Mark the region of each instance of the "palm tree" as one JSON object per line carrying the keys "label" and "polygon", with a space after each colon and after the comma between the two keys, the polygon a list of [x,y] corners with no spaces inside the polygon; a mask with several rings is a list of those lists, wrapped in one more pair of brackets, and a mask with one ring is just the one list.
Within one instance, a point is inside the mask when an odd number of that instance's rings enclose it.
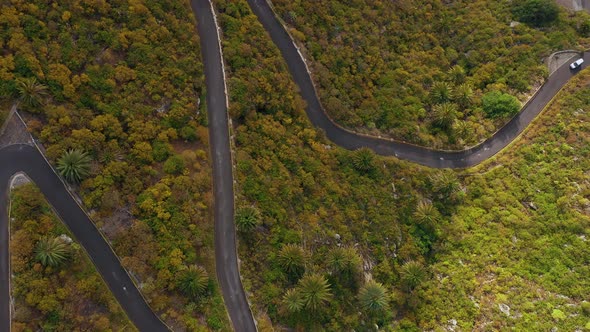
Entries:
{"label": "palm tree", "polygon": [[362,287],[359,292],[358,297],[362,308],[367,311],[372,313],[381,311],[388,308],[388,296],[387,291],[384,286],[380,283],[371,280]]}
{"label": "palm tree", "polygon": [[58,238],[44,238],[37,242],[35,249],[35,259],[39,262],[44,266],[56,267],[60,265],[68,258],[69,254],[69,249],[66,244]]}
{"label": "palm tree", "polygon": [[459,65],[455,65],[448,70],[448,74],[450,78],[455,84],[459,84],[464,82],[465,76],[465,70]]}
{"label": "palm tree", "polygon": [[442,170],[437,172],[433,175],[429,177],[433,192],[439,195],[439,198],[447,198],[451,197],[461,191],[461,186],[456,174],[451,171]]}
{"label": "palm tree", "polygon": [[400,274],[402,286],[408,291],[411,292],[418,286],[425,281],[427,275],[426,270],[422,264],[418,262],[414,261],[409,261],[404,264],[401,268]]}
{"label": "palm tree", "polygon": [[469,84],[463,83],[455,88],[453,92],[453,100],[463,107],[467,107],[471,104],[474,93],[473,90]]}
{"label": "palm tree", "polygon": [[291,277],[296,279],[300,277],[304,273],[305,269],[305,265],[306,257],[305,252],[300,246],[292,244],[287,244],[282,247],[278,255],[278,262],[282,269]]}
{"label": "palm tree", "polygon": [[414,213],[414,217],[416,221],[420,224],[427,225],[431,225],[436,224],[440,217],[440,213],[433,205],[430,201],[425,200],[421,200],[418,204]]}
{"label": "palm tree", "polygon": [[57,168],[61,175],[68,181],[74,183],[80,182],[84,178],[89,175],[90,171],[90,167],[91,159],[89,155],[85,152],[80,150],[74,149],[66,152],[59,158]]}
{"label": "palm tree", "polygon": [[452,91],[451,85],[446,82],[435,82],[432,87],[430,93],[430,99],[433,104],[439,104],[447,102],[451,99]]}
{"label": "palm tree", "polygon": [[329,282],[321,275],[317,274],[311,274],[303,277],[300,281],[298,287],[299,288],[304,308],[311,311],[317,311],[320,307],[331,299],[332,295]]}
{"label": "palm tree", "polygon": [[357,275],[361,272],[362,264],[362,259],[354,248],[350,248],[336,247],[329,253],[327,261],[328,265],[333,272],[349,278],[353,277]]}
{"label": "palm tree", "polygon": [[449,129],[457,117],[457,105],[453,103],[447,102],[433,106],[432,110],[433,112],[433,124],[443,129]]}
{"label": "palm tree", "polygon": [[208,275],[205,269],[199,266],[195,265],[190,265],[187,269],[182,270],[177,281],[177,285],[180,290],[187,295],[194,298],[202,294],[206,291],[208,285],[209,279]]}
{"label": "palm tree", "polygon": [[243,207],[238,209],[236,213],[235,221],[237,227],[240,232],[248,232],[257,227],[260,223],[260,212],[254,207]]}
{"label": "palm tree", "polygon": [[28,78],[20,78],[16,80],[16,87],[19,94],[19,98],[22,103],[26,106],[31,107],[39,105],[42,103],[43,99],[47,94],[47,88],[44,84],[39,83],[35,77],[30,77]]}
{"label": "palm tree", "polygon": [[283,303],[288,312],[293,313],[299,312],[303,307],[303,298],[302,300],[301,294],[298,289],[289,289],[285,294],[283,297]]}
{"label": "palm tree", "polygon": [[373,151],[367,148],[361,148],[356,150],[352,154],[352,166],[358,171],[362,173],[368,173],[372,171],[375,167],[375,160],[374,162],[375,156]]}
{"label": "palm tree", "polygon": [[471,126],[469,126],[467,122],[462,120],[455,120],[455,121],[452,126],[452,128],[453,132],[456,137],[461,138],[467,140],[471,138],[473,130]]}

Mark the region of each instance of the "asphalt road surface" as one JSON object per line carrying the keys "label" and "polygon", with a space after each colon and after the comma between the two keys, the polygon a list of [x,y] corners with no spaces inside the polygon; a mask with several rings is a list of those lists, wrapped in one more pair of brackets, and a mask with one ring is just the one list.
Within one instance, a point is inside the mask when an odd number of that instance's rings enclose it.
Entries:
{"label": "asphalt road surface", "polygon": [[[504,148],[518,136],[543,109],[546,104],[552,99],[565,83],[580,70],[570,71],[569,66],[576,58],[565,64],[553,73],[544,85],[538,92],[527,104],[520,113],[496,133],[482,143],[470,149],[458,151],[445,151],[435,150],[399,141],[361,135],[344,129],[333,122],[326,114],[315,91],[313,83],[304,61],[286,30],[276,17],[266,0],[248,0],[249,5],[271,37],[286,61],[290,72],[295,82],[299,86],[301,95],[307,103],[306,113],[314,126],[324,131],[329,140],[346,149],[353,150],[363,147],[368,147],[378,154],[386,156],[392,156],[424,165],[437,168],[464,168],[476,165],[491,157]],[[584,58],[584,66],[590,64],[590,53],[585,53]]]}
{"label": "asphalt road surface", "polygon": [[9,254],[7,202],[9,181],[12,175],[18,172],[24,172],[41,190],[60,218],[67,226],[77,240],[86,250],[97,269],[116,298],[131,320],[140,331],[168,331],[167,327],[151,310],[109,246],[92,222],[68,192],[64,185],[37,149],[29,145],[17,144],[0,149],[0,321],[0,331],[10,331],[10,291],[9,286],[10,274],[8,262]]}
{"label": "asphalt road surface", "polygon": [[210,146],[213,165],[215,238],[216,271],[222,293],[227,310],[235,330],[248,332],[257,330],[240,278],[236,244],[236,235],[234,221],[234,200],[232,166],[232,159],[230,147],[225,79],[223,71],[219,37],[214,19],[213,9],[209,0],[191,0],[191,6],[197,20],[206,79]]}

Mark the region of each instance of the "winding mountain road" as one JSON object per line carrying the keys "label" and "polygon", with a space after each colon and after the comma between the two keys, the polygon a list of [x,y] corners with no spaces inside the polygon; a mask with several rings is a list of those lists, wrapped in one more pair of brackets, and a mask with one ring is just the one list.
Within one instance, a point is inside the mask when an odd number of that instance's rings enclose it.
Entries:
{"label": "winding mountain road", "polygon": [[9,224],[7,207],[9,179],[17,172],[24,172],[40,189],[48,201],[77,240],[84,248],[104,280],[130,319],[140,331],[170,331],[150,308],[134,284],[109,245],[86,214],[70,194],[61,180],[53,171],[51,167],[35,147],[24,144],[15,144],[0,149],[0,302],[0,331],[10,331],[10,296],[9,245],[8,232]]}
{"label": "winding mountain road", "polygon": [[[10,307],[7,198],[9,178],[17,172],[25,172],[38,186],[60,217],[89,254],[97,269],[133,323],[142,331],[168,331],[167,327],[151,310],[109,246],[92,222],[68,192],[65,186],[37,149],[28,145],[19,144],[0,148],[0,253],[0,331],[10,331]],[[324,131],[330,140],[341,147],[352,150],[367,146],[380,155],[393,156],[428,166],[439,168],[461,168],[475,165],[494,155],[517,137],[575,73],[570,71],[567,63],[558,69],[516,117],[482,144],[464,151],[439,151],[402,142],[360,135],[344,129],[333,122],[323,110],[305,62],[288,33],[277,19],[266,0],[248,0],[249,4],[281,52],[296,83],[307,105],[306,112],[313,125]],[[256,331],[256,326],[240,280],[235,235],[232,160],[230,147],[225,79],[219,36],[212,6],[209,0],[191,0],[191,7],[197,20],[205,71],[212,157],[215,201],[215,242],[216,270],[225,303],[235,331]],[[590,63],[590,54],[584,56],[586,63]]]}
{"label": "winding mountain road", "polygon": [[[267,0],[247,0],[252,10],[257,16],[286,61],[290,72],[303,98],[307,103],[306,111],[307,115],[314,126],[324,131],[328,139],[337,145],[346,149],[353,150],[364,147],[368,147],[378,154],[386,156],[392,156],[434,168],[464,168],[476,165],[496,154],[516,138],[544,108],[544,107],[557,93],[577,72],[569,70],[569,65],[574,59],[563,65],[551,75],[543,86],[535,95],[513,119],[492,136],[480,144],[469,149],[456,151],[446,151],[436,150],[399,141],[362,135],[345,129],[332,121],[325,112],[318,97],[309,71],[304,59],[288,33],[277,18]],[[584,60],[587,65],[590,61],[590,53],[584,53]]]}

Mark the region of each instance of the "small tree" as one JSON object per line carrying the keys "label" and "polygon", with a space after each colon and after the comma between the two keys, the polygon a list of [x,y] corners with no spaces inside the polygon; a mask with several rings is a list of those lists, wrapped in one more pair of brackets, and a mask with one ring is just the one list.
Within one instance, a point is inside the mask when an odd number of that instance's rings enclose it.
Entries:
{"label": "small tree", "polygon": [[427,276],[426,270],[422,264],[418,262],[414,261],[409,261],[402,266],[400,274],[401,278],[401,283],[403,287],[406,291],[411,292],[418,286],[426,280]]}
{"label": "small tree", "polygon": [[261,220],[260,212],[254,207],[249,206],[247,207],[243,207],[238,209],[236,213],[235,220],[238,231],[245,233],[249,232],[254,229],[260,224]]}
{"label": "small tree", "polygon": [[422,200],[418,204],[414,213],[414,217],[416,221],[420,224],[428,226],[433,225],[440,219],[440,214],[438,210],[433,205],[430,201]]}
{"label": "small tree", "polygon": [[289,289],[285,294],[283,297],[283,303],[286,309],[289,313],[296,313],[302,310],[303,308],[303,300],[301,296],[301,294],[298,289]]}
{"label": "small tree", "polygon": [[180,272],[177,282],[177,287],[184,293],[188,296],[195,298],[205,293],[208,285],[209,279],[208,275],[205,269],[199,266],[195,265],[191,265]]}
{"label": "small tree", "polygon": [[455,65],[449,69],[448,72],[449,78],[456,84],[460,84],[464,82],[465,76],[465,70],[459,65]]}
{"label": "small tree", "polygon": [[362,259],[354,248],[348,248],[336,247],[329,252],[327,259],[327,263],[331,270],[335,275],[340,276],[341,281],[345,281],[351,284],[355,284],[355,282],[362,270]]}
{"label": "small tree", "polygon": [[446,82],[435,82],[432,87],[430,93],[430,99],[433,104],[441,104],[450,101],[452,94],[452,88],[450,84]]}
{"label": "small tree", "polygon": [[292,244],[287,244],[282,247],[278,255],[278,262],[281,267],[291,278],[296,279],[300,277],[304,273],[305,269],[305,265],[306,257],[304,250],[299,246]]}
{"label": "small tree", "polygon": [[44,238],[37,242],[35,249],[35,259],[39,262],[44,266],[56,267],[60,265],[68,258],[69,254],[69,250],[67,246],[63,241],[58,238]]}
{"label": "small tree", "polygon": [[380,283],[371,280],[364,285],[360,290],[358,296],[359,301],[362,308],[369,313],[374,313],[379,312],[388,308],[388,296],[387,291],[384,286]]}
{"label": "small tree", "polygon": [[462,107],[464,108],[470,106],[474,94],[473,90],[469,84],[463,83],[455,88],[453,92],[453,100]]}
{"label": "small tree", "polygon": [[311,274],[303,277],[298,284],[298,288],[300,292],[304,308],[312,312],[317,311],[324,304],[332,298],[332,294],[330,285],[326,279],[321,275],[315,274]]}
{"label": "small tree", "polygon": [[89,155],[85,152],[80,150],[75,149],[73,150],[69,150],[62,155],[59,159],[57,163],[57,168],[60,173],[68,182],[75,183],[79,182],[90,174],[90,169],[91,159]]}
{"label": "small tree", "polygon": [[513,0],[512,11],[517,20],[534,26],[544,26],[551,23],[557,19],[559,12],[559,8],[555,0]]}
{"label": "small tree", "polygon": [[442,129],[450,129],[452,125],[457,117],[458,113],[456,104],[452,103],[445,102],[445,103],[433,106],[432,110],[433,124],[434,125]]}
{"label": "small tree", "polygon": [[482,99],[482,105],[483,109],[487,116],[491,118],[495,118],[509,116],[516,114],[519,110],[521,106],[517,98],[509,94],[498,92],[500,91],[493,91],[484,95]]}
{"label": "small tree", "polygon": [[368,173],[372,172],[375,168],[375,156],[373,151],[368,148],[361,148],[352,152],[351,162],[354,169],[361,173]]}
{"label": "small tree", "polygon": [[16,80],[16,88],[19,94],[19,99],[22,103],[24,105],[28,107],[33,107],[42,104],[43,100],[47,95],[47,88],[44,84],[39,83],[35,77],[30,77],[28,78],[20,78]]}

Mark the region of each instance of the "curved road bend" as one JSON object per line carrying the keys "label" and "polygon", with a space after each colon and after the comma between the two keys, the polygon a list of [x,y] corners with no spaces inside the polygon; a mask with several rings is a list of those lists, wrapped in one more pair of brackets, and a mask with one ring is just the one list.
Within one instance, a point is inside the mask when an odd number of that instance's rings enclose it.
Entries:
{"label": "curved road bend", "polygon": [[220,46],[220,42],[212,6],[209,0],[191,0],[191,7],[197,20],[206,79],[210,145],[213,165],[215,236],[215,255],[217,276],[219,281],[225,304],[235,330],[240,331],[252,332],[257,331],[253,316],[240,280],[236,243],[236,236],[234,222],[234,202],[232,164],[229,136],[227,105],[224,71]]}
{"label": "curved road bend", "polygon": [[0,331],[10,331],[10,291],[9,287],[10,273],[8,263],[8,230],[9,224],[7,211],[8,187],[11,176],[18,172],[25,172],[36,184],[62,220],[86,251],[113,294],[130,319],[140,331],[168,331],[168,329],[149,307],[109,246],[92,222],[68,192],[64,185],[37,149],[28,145],[18,144],[5,147],[0,149],[0,296]]}
{"label": "curved road bend", "polygon": [[[291,74],[300,91],[303,98],[307,103],[306,112],[313,125],[323,130],[328,138],[337,145],[350,150],[367,147],[381,155],[392,156],[436,168],[464,168],[476,165],[496,154],[516,138],[543,109],[546,104],[550,101],[567,81],[577,73],[569,70],[569,65],[573,60],[563,65],[550,76],[547,81],[534,97],[528,102],[518,115],[496,133],[482,143],[467,150],[449,151],[435,150],[399,141],[361,135],[344,129],[333,122],[326,114],[317,95],[311,78],[303,59],[288,33],[276,17],[267,0],[247,0],[251,8],[267,31],[285,59]],[[585,52],[584,59],[586,64],[590,62],[590,52]]]}

